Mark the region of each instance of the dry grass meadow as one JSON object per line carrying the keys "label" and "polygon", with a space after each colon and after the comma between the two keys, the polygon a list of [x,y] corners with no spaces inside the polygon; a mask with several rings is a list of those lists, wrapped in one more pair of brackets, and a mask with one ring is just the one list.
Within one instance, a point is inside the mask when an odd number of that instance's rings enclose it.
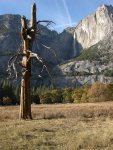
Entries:
{"label": "dry grass meadow", "polygon": [[45,105],[32,105],[33,121],[28,121],[18,120],[19,106],[0,107],[0,150],[112,150],[113,148],[113,102],[104,102],[106,103],[72,104],[67,104]]}

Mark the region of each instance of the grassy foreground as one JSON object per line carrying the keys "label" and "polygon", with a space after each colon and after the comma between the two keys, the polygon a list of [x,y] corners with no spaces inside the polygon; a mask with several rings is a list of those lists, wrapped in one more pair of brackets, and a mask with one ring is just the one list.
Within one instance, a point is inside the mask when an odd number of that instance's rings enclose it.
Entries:
{"label": "grassy foreground", "polygon": [[18,118],[19,106],[13,107],[0,107],[0,150],[57,150],[84,150],[112,150],[113,148],[113,102],[106,102],[108,103],[82,104],[78,104],[46,105],[32,106],[34,120],[30,121],[20,121],[16,118]]}

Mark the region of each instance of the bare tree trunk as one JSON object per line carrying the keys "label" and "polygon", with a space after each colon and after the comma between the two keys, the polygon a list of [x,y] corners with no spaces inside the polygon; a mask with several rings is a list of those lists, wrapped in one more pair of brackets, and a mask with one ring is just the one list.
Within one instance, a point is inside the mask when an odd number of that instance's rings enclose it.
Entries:
{"label": "bare tree trunk", "polygon": [[23,72],[23,76],[21,80],[21,89],[20,104],[20,118],[25,119],[32,119],[31,112],[31,107],[30,92],[30,88],[31,68],[30,59],[28,63],[29,55],[30,54],[26,51],[31,49],[30,48],[28,44],[27,45],[27,41],[24,41],[24,51],[23,51],[25,55],[24,57],[23,55],[22,66],[24,66],[24,69],[22,70]]}
{"label": "bare tree trunk", "polygon": [[22,25],[21,32],[22,37],[23,41],[23,53],[24,55],[22,61],[22,67],[23,65],[22,74],[23,76],[21,80],[21,86],[20,103],[20,116],[19,114],[20,119],[32,119],[31,110],[31,101],[30,97],[32,96],[30,96],[31,90],[30,86],[31,76],[31,67],[30,56],[30,52],[28,51],[32,51],[32,45],[35,38],[36,30],[36,24],[37,26],[36,19],[36,5],[34,4],[32,8],[32,13],[31,26],[29,29],[27,26],[27,22],[25,17],[22,17],[21,20]]}

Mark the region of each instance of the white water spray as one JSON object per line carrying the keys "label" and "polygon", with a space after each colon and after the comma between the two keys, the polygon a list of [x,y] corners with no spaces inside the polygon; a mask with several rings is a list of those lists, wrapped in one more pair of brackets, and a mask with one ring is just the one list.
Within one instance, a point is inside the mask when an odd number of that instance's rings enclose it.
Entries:
{"label": "white water spray", "polygon": [[74,30],[73,41],[73,47],[74,53],[73,51],[74,58],[77,54],[76,45],[76,30]]}

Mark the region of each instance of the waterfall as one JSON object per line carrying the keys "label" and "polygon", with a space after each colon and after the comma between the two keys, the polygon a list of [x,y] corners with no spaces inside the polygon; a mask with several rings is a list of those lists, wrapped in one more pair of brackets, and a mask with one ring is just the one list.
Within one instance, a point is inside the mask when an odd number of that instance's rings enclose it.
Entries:
{"label": "waterfall", "polygon": [[76,45],[76,30],[74,30],[73,41],[73,52],[74,50],[73,54],[74,58],[77,54]]}

